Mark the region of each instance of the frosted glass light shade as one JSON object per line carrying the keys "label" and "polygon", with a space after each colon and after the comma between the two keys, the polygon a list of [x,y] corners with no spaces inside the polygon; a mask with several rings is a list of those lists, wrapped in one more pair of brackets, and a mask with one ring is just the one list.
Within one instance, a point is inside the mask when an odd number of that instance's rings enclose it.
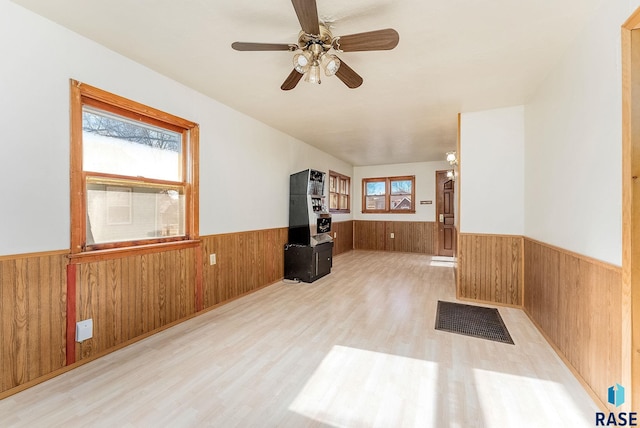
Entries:
{"label": "frosted glass light shade", "polygon": [[317,62],[314,62],[310,67],[308,72],[306,73],[305,77],[305,81],[311,83],[315,83],[319,84],[321,83],[320,76],[320,68]]}
{"label": "frosted glass light shade", "polygon": [[339,59],[334,55],[328,54],[322,55],[322,62],[324,70],[326,75],[329,76],[335,75],[339,68],[341,63]]}
{"label": "frosted glass light shade", "polygon": [[305,52],[294,55],[293,59],[293,63],[295,70],[304,75],[309,70],[310,66],[310,62],[311,56],[309,52]]}

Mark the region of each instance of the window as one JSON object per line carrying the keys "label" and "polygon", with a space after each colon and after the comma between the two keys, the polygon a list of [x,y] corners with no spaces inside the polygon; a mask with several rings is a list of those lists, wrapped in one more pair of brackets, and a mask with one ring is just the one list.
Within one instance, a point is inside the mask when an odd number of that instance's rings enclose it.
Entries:
{"label": "window", "polygon": [[329,208],[330,212],[343,213],[350,213],[350,178],[346,176],[333,171],[329,171]]}
{"label": "window", "polygon": [[130,248],[134,246],[192,240],[198,237],[198,125],[185,120],[73,80],[71,84],[71,189],[71,227],[72,253],[115,248]]}
{"label": "window", "polygon": [[399,177],[368,178],[363,179],[363,213],[415,213],[415,176],[403,176]]}

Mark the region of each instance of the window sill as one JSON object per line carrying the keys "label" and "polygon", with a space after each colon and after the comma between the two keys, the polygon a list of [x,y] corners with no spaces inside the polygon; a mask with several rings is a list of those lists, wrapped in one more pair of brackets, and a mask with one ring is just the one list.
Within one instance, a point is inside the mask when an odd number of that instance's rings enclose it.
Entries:
{"label": "window sill", "polygon": [[380,210],[374,210],[376,211],[370,210],[372,211],[363,211],[360,213],[365,214],[414,214],[417,212],[414,210],[394,210],[390,211]]}
{"label": "window sill", "polygon": [[185,240],[172,242],[151,244],[126,247],[91,251],[72,254],[68,255],[70,264],[78,264],[109,260],[160,252],[182,250],[180,249],[193,248],[199,246],[201,242],[200,240]]}

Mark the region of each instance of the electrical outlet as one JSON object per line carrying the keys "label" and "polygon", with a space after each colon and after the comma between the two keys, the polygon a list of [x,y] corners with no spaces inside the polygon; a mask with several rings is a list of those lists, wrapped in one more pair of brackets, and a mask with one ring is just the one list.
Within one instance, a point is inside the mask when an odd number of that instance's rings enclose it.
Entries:
{"label": "electrical outlet", "polygon": [[217,254],[213,253],[211,254],[210,255],[210,265],[215,265],[216,263],[216,255]]}
{"label": "electrical outlet", "polygon": [[76,342],[82,342],[85,340],[92,338],[93,323],[91,318],[86,320],[80,321],[76,323]]}
{"label": "electrical outlet", "polygon": [[390,238],[393,239],[394,239],[395,235],[394,237],[394,233],[390,233]]}
{"label": "electrical outlet", "polygon": [[337,238],[337,232],[334,232],[334,239]]}

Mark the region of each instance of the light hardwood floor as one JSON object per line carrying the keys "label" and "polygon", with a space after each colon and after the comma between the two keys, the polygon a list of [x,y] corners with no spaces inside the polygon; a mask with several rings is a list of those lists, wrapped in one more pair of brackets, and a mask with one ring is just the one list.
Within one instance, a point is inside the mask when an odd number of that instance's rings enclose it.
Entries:
{"label": "light hardwood floor", "polygon": [[335,257],[333,273],[311,284],[289,284],[280,282],[85,365],[42,384],[0,401],[0,426],[130,427],[193,426],[243,427],[593,427],[598,408],[524,314],[519,309],[499,308],[516,346],[433,330],[437,300],[455,301],[453,269],[447,263],[424,255],[354,251]]}

